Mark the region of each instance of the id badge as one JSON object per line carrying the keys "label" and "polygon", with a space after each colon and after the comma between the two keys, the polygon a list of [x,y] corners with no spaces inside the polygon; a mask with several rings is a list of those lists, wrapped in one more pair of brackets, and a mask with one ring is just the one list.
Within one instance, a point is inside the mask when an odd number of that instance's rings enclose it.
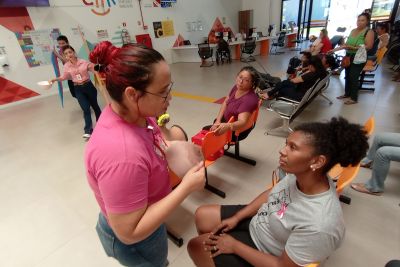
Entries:
{"label": "id badge", "polygon": [[77,73],[76,78],[78,81],[82,81],[82,77],[79,73],[78,75]]}

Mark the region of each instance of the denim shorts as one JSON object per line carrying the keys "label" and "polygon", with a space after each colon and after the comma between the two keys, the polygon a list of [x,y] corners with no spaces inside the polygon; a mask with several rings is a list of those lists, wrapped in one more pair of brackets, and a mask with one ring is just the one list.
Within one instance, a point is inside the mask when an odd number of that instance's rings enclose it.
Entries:
{"label": "denim shorts", "polygon": [[165,225],[161,225],[158,229],[147,238],[137,243],[131,245],[127,245],[123,243],[118,239],[109,225],[104,215],[100,213],[98,222],[96,226],[96,230],[107,256],[112,257],[119,261],[120,264],[124,266],[147,267],[165,267],[167,264],[168,247],[167,240],[167,234]]}

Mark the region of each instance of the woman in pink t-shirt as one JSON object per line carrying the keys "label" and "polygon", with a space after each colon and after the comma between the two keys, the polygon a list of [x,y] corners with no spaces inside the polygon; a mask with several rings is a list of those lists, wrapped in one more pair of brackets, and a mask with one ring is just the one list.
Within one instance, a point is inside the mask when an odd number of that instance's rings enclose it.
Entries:
{"label": "woman in pink t-shirt", "polygon": [[77,57],[74,49],[69,45],[63,46],[63,55],[67,61],[64,66],[63,75],[59,77],[50,80],[49,82],[52,83],[56,81],[62,81],[70,79],[73,81],[74,85],[75,95],[82,110],[85,122],[83,138],[89,139],[93,130],[92,125],[91,113],[90,106],[94,110],[97,121],[101,115],[101,110],[98,104],[97,99],[97,91],[90,79],[89,71],[94,72],[94,65],[91,63]]}
{"label": "woman in pink t-shirt", "polygon": [[164,151],[166,143],[154,118],[164,114],[169,106],[172,84],[169,66],[160,53],[153,49],[137,44],[126,45],[121,48],[114,47],[110,42],[101,42],[90,55],[90,61],[100,63],[99,69],[105,72],[107,90],[111,98],[111,103],[106,106],[87,145],[85,155],[85,163],[88,181],[101,210],[96,228],[100,240],[107,255],[116,259],[124,266],[166,266],[168,250],[166,230],[164,223],[167,217],[191,192],[204,188],[205,180],[204,163],[201,162],[187,172],[178,186],[171,192],[167,162]]}
{"label": "woman in pink t-shirt", "polygon": [[[240,129],[245,126],[253,112],[257,109],[259,100],[258,96],[255,92],[260,80],[258,72],[252,66],[246,66],[241,69],[237,75],[235,84],[222,104],[219,112],[212,126],[207,126],[202,129],[209,129],[216,132],[218,134],[222,134],[229,130],[234,131]],[[247,137],[251,131],[252,127],[239,135],[238,139],[241,140]],[[234,117],[235,121],[231,123],[227,123],[231,117]],[[232,138],[237,138],[233,134]]]}

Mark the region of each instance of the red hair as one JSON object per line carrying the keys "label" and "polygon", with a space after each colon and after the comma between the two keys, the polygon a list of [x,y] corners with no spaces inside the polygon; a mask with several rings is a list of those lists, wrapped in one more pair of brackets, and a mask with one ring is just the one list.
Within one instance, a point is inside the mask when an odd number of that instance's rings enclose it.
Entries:
{"label": "red hair", "polygon": [[154,74],[153,65],[164,60],[163,56],[157,51],[140,44],[129,44],[119,48],[113,46],[110,41],[105,41],[98,44],[89,56],[90,61],[94,63],[103,65],[103,71],[106,77],[106,88],[112,98],[117,102],[121,102],[123,93],[128,86],[131,86],[137,90],[144,91],[152,81]]}

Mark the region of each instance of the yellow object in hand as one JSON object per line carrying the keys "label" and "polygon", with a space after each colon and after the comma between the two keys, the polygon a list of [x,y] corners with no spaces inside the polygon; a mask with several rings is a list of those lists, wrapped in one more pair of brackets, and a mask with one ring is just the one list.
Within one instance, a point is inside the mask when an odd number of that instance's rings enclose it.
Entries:
{"label": "yellow object in hand", "polygon": [[166,113],[162,115],[157,119],[157,122],[158,126],[163,127],[161,126],[165,126],[165,124],[166,124],[170,121],[170,117],[169,114]]}

